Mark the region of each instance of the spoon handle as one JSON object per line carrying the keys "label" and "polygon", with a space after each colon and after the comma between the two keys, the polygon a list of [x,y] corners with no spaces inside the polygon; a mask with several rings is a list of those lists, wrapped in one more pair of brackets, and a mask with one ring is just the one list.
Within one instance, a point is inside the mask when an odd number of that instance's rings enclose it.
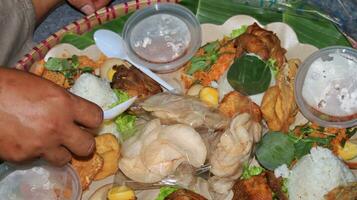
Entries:
{"label": "spoon handle", "polygon": [[137,68],[142,72],[153,79],[155,81],[165,88],[170,92],[174,92],[175,90],[176,89],[169,84],[156,74],[149,69],[148,68],[137,65],[133,65]]}

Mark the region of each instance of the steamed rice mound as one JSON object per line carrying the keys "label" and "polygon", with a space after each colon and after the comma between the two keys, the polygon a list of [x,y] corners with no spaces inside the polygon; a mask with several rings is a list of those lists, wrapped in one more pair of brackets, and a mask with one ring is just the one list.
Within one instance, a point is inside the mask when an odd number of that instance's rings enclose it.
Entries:
{"label": "steamed rice mound", "polygon": [[288,179],[288,184],[289,200],[323,200],[325,195],[331,190],[338,186],[342,185],[346,185],[348,182],[352,182],[356,181],[356,178],[350,169],[340,160],[335,156],[334,156],[330,150],[320,147],[312,148],[310,153],[299,160],[296,165],[292,169]]}
{"label": "steamed rice mound", "polygon": [[106,81],[97,77],[96,76],[89,73],[83,73],[75,82],[75,83],[70,90],[72,93],[83,98],[96,104],[102,108],[103,110],[107,110],[112,104],[118,101],[118,100],[115,94],[111,88],[109,82]]}

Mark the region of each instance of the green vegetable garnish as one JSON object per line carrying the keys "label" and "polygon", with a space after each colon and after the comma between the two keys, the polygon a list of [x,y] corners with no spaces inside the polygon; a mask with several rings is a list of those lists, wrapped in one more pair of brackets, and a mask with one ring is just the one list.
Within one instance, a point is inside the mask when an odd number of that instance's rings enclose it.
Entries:
{"label": "green vegetable garnish", "polygon": [[228,72],[227,77],[229,84],[237,91],[245,95],[253,95],[261,93],[267,90],[269,86],[271,81],[272,75],[269,65],[256,56],[249,55],[245,55],[235,60],[235,61],[230,68]]}
{"label": "green vegetable garnish", "polygon": [[215,64],[219,56],[218,51],[219,53],[220,45],[219,41],[215,41],[205,45],[203,48],[204,52],[204,55],[196,56],[193,57],[190,61],[191,61],[191,65],[189,69],[185,72],[189,75],[191,75],[198,71],[205,71],[209,70],[212,65]]}
{"label": "green vegetable garnish", "polygon": [[69,80],[70,84],[74,82],[74,77],[78,74],[86,73],[90,73],[93,72],[93,68],[89,67],[90,66],[87,67],[79,68],[79,61],[78,56],[74,55],[70,58],[52,58],[51,56],[45,64],[45,68],[51,71],[59,72],[61,73]]}
{"label": "green vegetable garnish", "polygon": [[257,159],[262,166],[270,170],[273,170],[279,166],[283,164],[287,164],[288,166],[292,162],[295,157],[295,152],[294,141],[290,140],[288,135],[278,132],[270,132],[265,134],[261,141],[257,146],[256,155]]}
{"label": "green vegetable garnish", "polygon": [[246,32],[246,31],[248,27],[247,25],[242,25],[240,28],[236,29],[235,29],[231,32],[230,36],[232,39],[237,37]]}
{"label": "green vegetable garnish", "polygon": [[278,67],[276,65],[276,60],[272,58],[270,58],[267,62],[267,64],[271,71],[274,77],[276,77],[278,73]]}
{"label": "green vegetable garnish", "polygon": [[165,187],[160,188],[160,192],[158,196],[155,200],[163,200],[168,196],[174,192],[178,190],[178,188],[169,186],[165,186]]}
{"label": "green vegetable garnish", "polygon": [[259,166],[252,166],[250,167],[246,164],[245,164],[243,169],[243,173],[241,177],[243,179],[248,179],[252,177],[252,176],[256,176],[261,174],[264,170],[265,169]]}
{"label": "green vegetable garnish", "polygon": [[130,99],[130,95],[129,97],[128,93],[125,92],[117,89],[113,89],[114,92],[118,99],[119,100],[108,107],[111,108],[112,108],[119,104],[123,103],[129,100]]}
{"label": "green vegetable garnish", "polygon": [[124,141],[133,136],[135,132],[136,128],[135,128],[136,126],[135,125],[137,117],[135,115],[131,115],[126,113],[123,113],[117,117],[114,122],[116,125],[117,130],[121,135],[122,140]]}
{"label": "green vegetable garnish", "polygon": [[288,194],[288,185],[287,187],[288,182],[288,178],[283,178],[282,185],[282,189],[281,187],[282,191],[283,192],[286,194]]}

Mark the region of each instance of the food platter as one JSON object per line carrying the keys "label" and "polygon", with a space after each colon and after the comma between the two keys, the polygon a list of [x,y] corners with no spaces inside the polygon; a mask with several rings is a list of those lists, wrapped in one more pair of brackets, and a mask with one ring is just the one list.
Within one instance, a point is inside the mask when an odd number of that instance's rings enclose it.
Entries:
{"label": "food platter", "polygon": [[[251,25],[255,23],[264,29],[272,32],[279,38],[281,47],[287,50],[285,56],[287,60],[296,59],[303,61],[314,52],[319,49],[309,44],[300,43],[297,35],[293,29],[288,24],[280,22],[269,23],[265,25],[259,23],[259,20],[247,15],[234,15],[220,25],[210,24],[209,23],[201,24],[202,34],[202,46],[208,43],[212,43],[218,40],[224,40],[224,37],[230,35],[232,31],[238,28]],[[106,62],[106,60],[96,46],[92,45],[82,50],[70,44],[58,44],[48,51],[44,57],[44,61],[47,62],[49,58],[69,58],[74,55],[77,56],[86,56],[96,62]],[[184,68],[171,73],[159,74],[159,76],[172,85],[182,94],[186,94],[189,88],[186,89],[181,79]],[[90,184],[88,189],[83,192],[82,199],[89,199],[94,194],[96,190],[108,184],[112,184],[115,180],[115,175],[112,175],[98,181],[94,181]],[[228,80],[226,71],[216,82],[217,85],[212,87],[217,89],[220,103],[227,94],[234,91]],[[289,124],[291,128],[301,125],[301,126],[307,123],[307,121],[300,112],[294,115],[294,121]],[[255,104],[260,105],[264,102],[264,98],[265,92],[252,95],[249,96]],[[37,61],[28,71],[38,74],[40,65]],[[264,122],[262,123],[263,133],[266,133],[271,124]],[[273,78],[269,85],[274,86],[278,82]],[[251,162],[252,165],[258,165],[257,161],[254,158]],[[92,74],[100,74],[100,69],[96,69]],[[148,199],[148,196],[142,194],[142,198],[138,199]],[[216,175],[220,173],[211,171]],[[186,123],[184,121],[177,120],[182,123]],[[258,142],[261,136],[256,136],[259,137],[256,142]],[[23,65],[19,65],[18,68],[25,66]],[[145,105],[150,107],[150,103]],[[121,140],[120,136],[115,135]],[[252,126],[251,124],[246,126]],[[119,133],[113,133],[114,135]]]}

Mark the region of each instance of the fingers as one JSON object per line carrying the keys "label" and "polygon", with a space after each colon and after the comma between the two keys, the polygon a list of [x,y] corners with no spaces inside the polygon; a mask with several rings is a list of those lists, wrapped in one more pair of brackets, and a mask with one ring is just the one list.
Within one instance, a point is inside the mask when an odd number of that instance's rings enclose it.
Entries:
{"label": "fingers", "polygon": [[68,1],[71,5],[75,7],[87,15],[94,13],[97,10],[105,6],[110,3],[110,0],[68,0]]}
{"label": "fingers", "polygon": [[67,131],[63,133],[62,143],[66,148],[74,154],[78,156],[83,157],[90,155],[94,150],[95,146],[95,141],[93,135],[73,124],[69,128],[65,129]]}
{"label": "fingers", "polygon": [[102,124],[103,118],[103,112],[101,108],[95,104],[79,97],[72,95],[71,95],[74,102],[73,105],[74,120],[79,124],[85,127],[90,128],[97,128]]}
{"label": "fingers", "polygon": [[111,1],[112,0],[93,0],[96,10],[98,10],[108,5]]}
{"label": "fingers", "polygon": [[79,10],[87,15],[91,14],[95,12],[95,6],[92,0],[68,0],[69,3],[76,8],[79,9]]}
{"label": "fingers", "polygon": [[57,166],[62,166],[66,164],[71,161],[72,156],[71,154],[65,147],[61,146],[53,149],[51,149],[44,153],[42,157],[51,164]]}

